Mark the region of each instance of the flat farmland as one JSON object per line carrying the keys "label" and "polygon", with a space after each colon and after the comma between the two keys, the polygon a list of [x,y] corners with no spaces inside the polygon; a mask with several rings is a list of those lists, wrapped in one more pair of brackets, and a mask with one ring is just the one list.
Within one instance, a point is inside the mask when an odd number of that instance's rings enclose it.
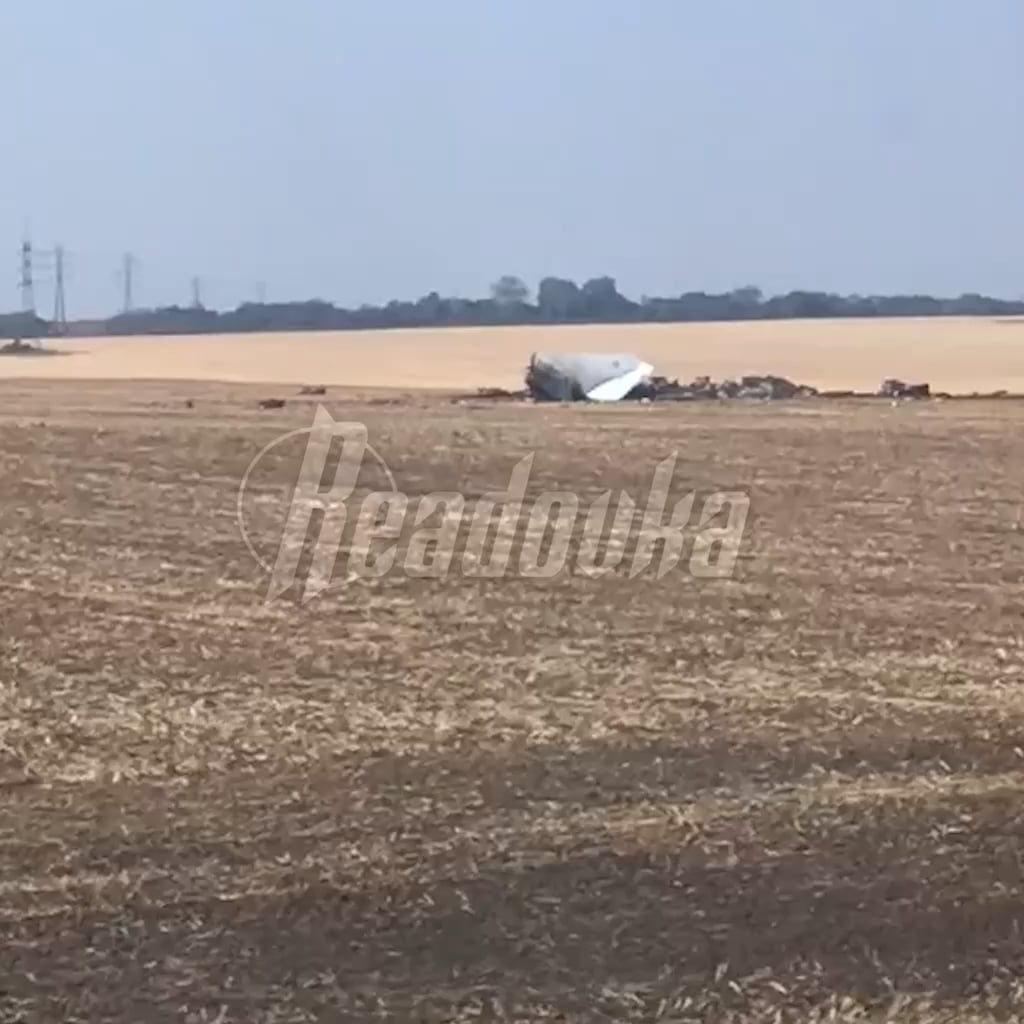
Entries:
{"label": "flat farmland", "polygon": [[533,351],[634,352],[654,364],[659,373],[687,380],[706,374],[715,378],[772,373],[823,389],[875,390],[885,377],[898,377],[909,382],[928,381],[936,391],[990,393],[1001,389],[1024,394],[1024,319],[917,319],[484,328],[216,336],[75,339],[51,343],[69,355],[59,359],[0,358],[0,378],[220,380],[230,382],[318,383],[348,387],[470,389],[480,386],[521,387],[524,367]]}
{"label": "flat farmland", "polygon": [[[683,564],[661,577],[564,573],[550,580],[347,576],[315,601],[264,600],[267,582],[238,530],[239,483],[257,452],[284,433],[309,426],[315,406],[289,385],[21,379],[0,382],[0,1022],[564,1021],[993,1020],[1024,1011],[1021,850],[1024,772],[1024,405],[1008,402],[714,404],[597,408],[453,403],[442,396],[331,390],[322,401],[336,419],[361,422],[404,493],[500,491],[518,458],[535,453],[529,491],[570,490],[588,503],[610,488],[643,499],[659,460],[678,452],[672,497],[740,489],[752,502],[740,554],[730,579],[694,579]],[[272,555],[303,447],[273,448],[244,512],[255,548]],[[954,386],[929,367],[958,367],[973,389],[991,369],[971,348],[943,343],[940,325],[931,337],[933,361],[901,349],[863,370],[869,387],[889,372]],[[506,382],[533,341],[443,373],[451,386]],[[1024,373],[1019,326],[983,325],[976,335],[1002,352],[1001,370]],[[301,337],[287,382],[330,382],[343,356],[318,373]],[[802,374],[783,344],[755,363],[748,348],[738,371]],[[167,354],[198,343],[151,340],[76,343]],[[0,363],[37,376],[89,365],[77,358]],[[709,348],[692,372],[731,373],[731,356]],[[354,386],[381,386],[392,369],[412,380],[412,365],[367,370]],[[662,362],[648,344],[611,330],[607,337]],[[289,398],[284,410],[258,410],[267,394]],[[688,373],[685,350],[668,372]],[[381,486],[371,469],[360,490]]]}

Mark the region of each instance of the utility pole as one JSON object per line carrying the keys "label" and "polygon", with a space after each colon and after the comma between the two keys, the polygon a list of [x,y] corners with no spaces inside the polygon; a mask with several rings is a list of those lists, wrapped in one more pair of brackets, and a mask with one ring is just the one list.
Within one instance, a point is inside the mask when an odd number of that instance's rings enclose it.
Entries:
{"label": "utility pole", "polygon": [[133,285],[135,262],[134,254],[128,253],[123,256],[123,299],[122,312],[128,313],[134,310]]}
{"label": "utility pole", "polygon": [[26,238],[21,247],[21,270],[20,283],[22,312],[34,315],[36,311],[33,274],[33,255],[31,242]]}
{"label": "utility pole", "polygon": [[67,324],[65,294],[64,261],[64,247],[59,245],[55,249],[55,278],[54,309],[52,327],[53,332],[62,335],[67,332]]}

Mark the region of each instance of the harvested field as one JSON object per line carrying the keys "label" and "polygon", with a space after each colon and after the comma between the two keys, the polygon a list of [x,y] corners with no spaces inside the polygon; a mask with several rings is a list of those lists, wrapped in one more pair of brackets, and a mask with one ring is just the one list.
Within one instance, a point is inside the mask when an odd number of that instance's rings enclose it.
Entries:
{"label": "harvested field", "polygon": [[164,338],[158,337],[63,340],[50,343],[75,357],[57,360],[0,359],[0,377],[40,377],[66,379],[161,379],[332,384],[353,387],[468,389],[480,386],[520,388],[525,367],[532,351],[633,351],[655,365],[657,373],[686,380],[705,373],[716,379],[771,372],[824,390],[874,391],[885,377],[930,382],[935,392],[1024,392],[1024,320],[952,319],[916,319],[487,328]]}
{"label": "harvested field", "polygon": [[[1024,595],[1020,559],[1024,513],[1024,406],[1015,403],[807,404],[592,407],[457,406],[431,395],[297,397],[297,387],[11,381],[0,383],[0,1021],[127,1022],[504,1021],[774,1021],[784,1019],[992,1020],[1024,1009],[1021,844],[1024,834]],[[677,492],[748,489],[752,514],[732,580],[563,576],[551,580],[357,579],[306,605],[263,602],[266,583],[244,547],[235,518],[238,483],[255,453],[284,431],[308,426],[318,400],[339,419],[361,421],[405,492],[500,490],[519,456],[537,452],[530,490],[571,489],[587,502],[609,487],[643,498],[658,460],[678,449]],[[947,350],[937,341],[932,364],[871,366],[868,385],[891,373],[938,382]],[[281,447],[269,467],[264,498],[297,474],[295,452]],[[254,501],[256,541],[273,546],[274,504]],[[763,368],[814,382],[776,350]],[[492,377],[467,364],[458,383],[487,383]],[[988,327],[1021,353],[1016,327]],[[964,374],[989,372],[972,348]],[[281,410],[257,407],[270,394],[289,399]],[[30,369],[61,374],[71,357]],[[300,365],[302,382],[332,379]]]}

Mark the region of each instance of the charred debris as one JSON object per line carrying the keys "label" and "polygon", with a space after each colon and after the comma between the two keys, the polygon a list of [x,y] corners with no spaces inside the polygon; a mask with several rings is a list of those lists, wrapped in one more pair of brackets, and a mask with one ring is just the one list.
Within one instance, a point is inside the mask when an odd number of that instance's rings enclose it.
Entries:
{"label": "charred debris", "polygon": [[986,394],[952,394],[932,391],[928,383],[908,383],[895,378],[884,379],[877,391],[822,390],[775,375],[746,375],[739,378],[716,381],[708,376],[697,377],[688,383],[655,374],[652,365],[631,354],[591,354],[533,355],[525,372],[524,388],[518,392],[497,388],[480,388],[475,394],[458,396],[453,401],[471,400],[553,402],[634,402],[767,401],[807,399],[872,398],[892,401],[967,398],[1023,398],[1003,391]]}

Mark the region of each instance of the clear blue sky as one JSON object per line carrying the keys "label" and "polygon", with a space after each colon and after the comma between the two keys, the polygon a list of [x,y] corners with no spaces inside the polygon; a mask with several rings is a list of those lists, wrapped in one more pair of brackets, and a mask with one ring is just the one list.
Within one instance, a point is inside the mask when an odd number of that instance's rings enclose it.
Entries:
{"label": "clear blue sky", "polygon": [[[119,305],[118,261],[126,249],[138,254],[136,299],[145,305],[188,300],[191,275],[203,276],[208,303],[226,307],[255,296],[262,281],[269,299],[320,297],[351,305],[427,293],[482,295],[498,274],[587,276],[610,273],[631,296],[758,284],[771,292],[799,287],[865,293],[907,291],[1024,295],[1024,2],[1018,0],[427,0],[13,0],[0,5],[6,156],[0,176],[0,241],[10,254],[0,308],[17,308],[17,250],[25,223],[40,249],[61,241],[69,251],[69,314],[109,312]],[[41,283],[38,302],[45,312],[50,289]]]}

